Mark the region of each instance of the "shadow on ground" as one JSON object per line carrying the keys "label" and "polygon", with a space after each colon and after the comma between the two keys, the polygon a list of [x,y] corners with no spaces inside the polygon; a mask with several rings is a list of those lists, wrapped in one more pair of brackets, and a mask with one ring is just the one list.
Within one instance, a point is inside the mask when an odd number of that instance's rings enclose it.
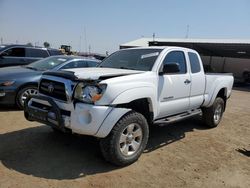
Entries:
{"label": "shadow on ground", "polygon": [[245,148],[241,149],[237,149],[235,150],[242,154],[248,157],[250,157],[250,150],[246,150]]}
{"label": "shadow on ground", "polygon": [[202,122],[200,116],[189,119],[175,123],[164,126],[158,127],[160,126],[152,126],[150,129],[150,134],[148,143],[145,152],[148,153],[172,143],[182,139],[185,138],[185,134],[188,132],[191,132],[195,130],[202,130],[206,128],[204,127]]}
{"label": "shadow on ground", "polygon": [[248,83],[235,83],[233,87],[233,90],[243,91],[250,92],[250,84]]}
{"label": "shadow on ground", "polygon": [[30,128],[8,133],[2,134],[0,136],[0,159],[3,165],[10,169],[12,169],[25,174],[48,179],[75,179],[86,175],[100,173],[113,170],[115,167],[107,163],[102,159],[99,149],[98,141],[95,138],[75,135],[66,135],[55,133],[47,126],[40,126],[38,127]]}
{"label": "shadow on ground", "polygon": [[[92,137],[76,135],[66,135],[53,133],[49,127],[45,126],[40,126],[3,134],[0,135],[0,159],[3,165],[10,169],[12,169],[21,173],[38,177],[49,179],[74,179],[88,175],[106,172],[117,169],[117,167],[111,165],[103,160],[99,148],[98,140]],[[149,152],[179,140],[185,138],[185,133],[193,131],[195,129],[202,129],[200,121],[194,119],[178,123],[163,127],[151,127],[151,133],[147,148],[145,152]]]}
{"label": "shadow on ground", "polygon": [[6,105],[0,105],[0,112],[14,111],[21,111],[18,107],[14,106]]}

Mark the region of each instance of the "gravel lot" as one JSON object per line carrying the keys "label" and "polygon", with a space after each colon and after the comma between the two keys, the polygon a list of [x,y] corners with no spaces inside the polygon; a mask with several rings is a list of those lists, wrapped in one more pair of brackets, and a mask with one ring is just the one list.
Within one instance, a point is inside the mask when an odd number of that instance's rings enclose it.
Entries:
{"label": "gravel lot", "polygon": [[236,87],[229,101],[221,124],[216,129],[205,129],[197,118],[170,125],[163,127],[152,127],[151,134],[147,149],[137,162],[127,167],[119,168],[113,166],[103,161],[99,150],[98,141],[90,137],[75,135],[71,136],[58,134],[53,133],[49,127],[36,123],[32,123],[25,120],[23,116],[23,112],[12,108],[0,107],[0,187],[80,187],[184,187],[250,187],[250,86],[244,88]]}

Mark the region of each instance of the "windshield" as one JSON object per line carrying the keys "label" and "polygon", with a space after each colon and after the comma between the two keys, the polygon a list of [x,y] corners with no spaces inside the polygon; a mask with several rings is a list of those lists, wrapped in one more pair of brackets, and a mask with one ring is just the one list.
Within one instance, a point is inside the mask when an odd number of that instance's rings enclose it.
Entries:
{"label": "windshield", "polygon": [[43,71],[50,70],[62,64],[63,63],[64,63],[70,59],[66,57],[49,57],[44,59],[43,59],[30,64],[25,67],[36,70],[41,70]]}
{"label": "windshield", "polygon": [[118,51],[114,53],[105,59],[103,61],[99,66],[100,67],[114,68],[127,69],[137,70],[144,71],[151,71],[154,64],[162,49],[132,49],[130,50],[124,50]]}

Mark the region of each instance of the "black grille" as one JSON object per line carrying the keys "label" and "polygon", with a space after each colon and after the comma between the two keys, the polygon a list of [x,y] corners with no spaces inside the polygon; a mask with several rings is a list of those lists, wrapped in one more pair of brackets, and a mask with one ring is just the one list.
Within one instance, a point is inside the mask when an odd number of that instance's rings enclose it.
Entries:
{"label": "black grille", "polygon": [[66,93],[65,91],[65,87],[64,83],[59,82],[45,79],[43,79],[40,81],[39,92],[42,94],[55,98],[60,100],[67,101]]}

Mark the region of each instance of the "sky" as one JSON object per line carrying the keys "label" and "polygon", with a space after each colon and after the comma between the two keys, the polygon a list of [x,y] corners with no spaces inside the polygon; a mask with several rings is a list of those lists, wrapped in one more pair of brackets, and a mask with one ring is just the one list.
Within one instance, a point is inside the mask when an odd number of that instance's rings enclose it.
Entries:
{"label": "sky", "polygon": [[53,48],[58,48],[62,44],[70,44],[75,51],[89,51],[99,53],[112,52],[119,49],[119,45],[142,37],[152,37],[154,32],[156,37],[165,38],[185,38],[187,34],[187,26],[189,26],[188,38],[206,38],[246,39],[250,39],[250,0],[147,0],[78,0],[0,0],[0,38],[3,43],[12,43],[25,44],[29,42],[42,46],[45,41],[49,42]]}

